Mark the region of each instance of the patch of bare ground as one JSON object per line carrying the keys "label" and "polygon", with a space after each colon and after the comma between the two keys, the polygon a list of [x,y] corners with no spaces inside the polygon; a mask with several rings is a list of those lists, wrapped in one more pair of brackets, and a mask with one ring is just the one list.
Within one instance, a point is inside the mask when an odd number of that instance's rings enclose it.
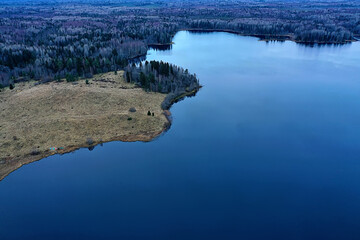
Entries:
{"label": "patch of bare ground", "polygon": [[[127,141],[149,141],[163,132],[170,124],[165,112],[161,108],[161,104],[166,95],[158,93],[146,92],[132,84],[124,81],[123,72],[109,73],[98,75],[89,80],[89,84],[84,80],[80,80],[74,83],[54,82],[35,86],[34,82],[17,84],[14,90],[7,89],[0,92],[0,180],[21,166],[54,154],[70,152],[79,148],[93,146],[97,144],[116,140]],[[150,117],[148,111],[152,112]]]}

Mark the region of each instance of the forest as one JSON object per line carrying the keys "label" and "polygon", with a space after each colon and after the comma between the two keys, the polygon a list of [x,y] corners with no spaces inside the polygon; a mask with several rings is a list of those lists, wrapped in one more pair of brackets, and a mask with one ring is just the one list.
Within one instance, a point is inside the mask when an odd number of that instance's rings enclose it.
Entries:
{"label": "forest", "polygon": [[131,82],[136,84],[141,87],[146,91],[158,92],[162,93],[166,93],[167,95],[161,106],[164,109],[169,109],[171,105],[176,98],[185,94],[189,94],[194,93],[201,87],[197,78],[195,74],[190,74],[187,69],[184,69],[175,65],[167,63],[155,61],[145,61],[143,65],[140,61],[138,67],[135,63],[128,65],[125,69],[125,78],[127,82]]}
{"label": "forest", "polygon": [[72,79],[92,77],[94,74],[123,69],[136,58],[146,55],[149,46],[169,46],[176,31],[185,30],[226,31],[271,40],[292,40],[300,43],[317,44],[345,44],[357,40],[360,35],[360,1],[283,1],[197,0],[187,1],[177,0],[173,1],[157,0],[113,0],[105,1],[95,0],[91,1],[75,0],[27,1],[3,0],[0,4],[0,88],[23,81],[35,80],[44,82],[67,77]]}

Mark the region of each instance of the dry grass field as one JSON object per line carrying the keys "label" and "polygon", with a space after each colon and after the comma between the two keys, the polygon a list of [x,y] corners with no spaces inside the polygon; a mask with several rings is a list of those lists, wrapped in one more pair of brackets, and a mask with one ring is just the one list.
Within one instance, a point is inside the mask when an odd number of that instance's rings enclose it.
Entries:
{"label": "dry grass field", "polygon": [[[53,82],[34,86],[34,82],[17,84],[14,90],[7,89],[0,91],[0,180],[11,172],[25,164],[32,162],[53,154],[69,152],[81,147],[88,147],[101,143],[115,140],[130,141],[149,141],[163,132],[169,124],[164,112],[160,106],[166,95],[158,93],[148,93],[132,84],[124,82],[123,72],[119,72],[116,76],[113,72],[94,76],[87,85],[84,79],[74,83],[60,82]],[[130,108],[136,108],[135,112],[129,111]],[[148,110],[155,115],[148,116]]]}

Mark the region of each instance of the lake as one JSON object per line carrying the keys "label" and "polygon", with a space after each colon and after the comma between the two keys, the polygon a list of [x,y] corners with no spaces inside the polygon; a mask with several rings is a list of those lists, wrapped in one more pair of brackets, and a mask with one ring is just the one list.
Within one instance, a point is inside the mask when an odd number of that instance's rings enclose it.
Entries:
{"label": "lake", "polygon": [[133,143],[113,142],[98,146],[94,150],[82,149],[70,154],[52,156],[20,168],[0,182],[0,239],[232,239],[359,239],[360,233],[360,43],[337,46],[330,45],[309,47],[291,42],[264,42],[252,37],[245,37],[227,33],[192,33],[183,31],[176,34],[172,48],[164,51],[149,50],[147,59],[167,61],[189,69],[190,73],[196,73],[203,87],[195,96],[175,104],[172,108],[173,124],[166,133],[149,143],[137,142]]}

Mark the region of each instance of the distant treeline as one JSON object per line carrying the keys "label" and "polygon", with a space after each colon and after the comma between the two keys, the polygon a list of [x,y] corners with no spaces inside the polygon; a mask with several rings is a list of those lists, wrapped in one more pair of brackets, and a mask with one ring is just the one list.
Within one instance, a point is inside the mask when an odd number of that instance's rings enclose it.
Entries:
{"label": "distant treeline", "polygon": [[209,30],[221,30],[273,39],[288,39],[305,43],[345,43],[355,40],[356,36],[360,36],[360,2],[355,0],[337,1],[251,1],[200,0],[184,1],[180,0],[168,1],[163,0],[153,1],[148,0],[104,1],[95,0],[91,1],[76,0],[43,2],[39,0],[19,2],[8,0],[0,4],[0,87],[7,86],[11,83],[32,79],[46,81],[68,76],[75,77],[90,77],[95,74],[124,68],[134,58],[145,55],[149,45],[169,44],[177,31],[184,29]]}
{"label": "distant treeline", "polygon": [[134,83],[141,87],[145,90],[154,92],[167,93],[167,96],[162,104],[162,109],[168,109],[176,98],[179,97],[196,92],[200,87],[199,81],[195,74],[190,74],[187,69],[184,70],[183,68],[167,63],[155,61],[145,62],[138,65],[134,64],[128,65],[125,69],[125,79],[129,82]]}
{"label": "distant treeline", "polygon": [[224,30],[247,35],[255,35],[262,36],[262,38],[277,39],[281,40],[286,39],[293,40],[300,43],[345,43],[354,40],[354,34],[345,28],[334,25],[325,26],[314,29],[312,25],[305,25],[298,23],[294,24],[276,23],[271,24],[262,22],[252,23],[253,22],[246,23],[233,21],[235,22],[213,20],[199,20],[191,22],[190,27],[191,29],[217,30]]}

